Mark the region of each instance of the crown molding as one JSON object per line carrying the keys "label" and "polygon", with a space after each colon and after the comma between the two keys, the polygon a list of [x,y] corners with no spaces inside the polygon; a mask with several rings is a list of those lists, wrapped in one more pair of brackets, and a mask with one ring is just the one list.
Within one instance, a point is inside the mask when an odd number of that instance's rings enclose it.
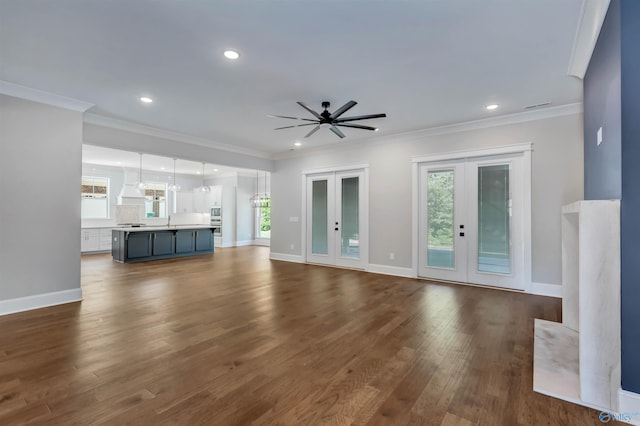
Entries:
{"label": "crown molding", "polygon": [[62,108],[79,112],[84,112],[95,105],[94,104],[63,96],[39,90],[0,80],[0,94],[2,94],[18,98],[45,104]]}
{"label": "crown molding", "polygon": [[272,155],[264,152],[212,141],[207,139],[144,125],[91,113],[84,114],[84,122],[88,124],[96,125],[130,132],[149,136],[172,140],[185,143],[232,152],[245,155],[267,159],[272,159]]}
{"label": "crown molding", "polygon": [[572,52],[567,74],[573,76],[583,79],[587,69],[601,29],[611,0],[583,0],[580,17],[576,31]]}
{"label": "crown molding", "polygon": [[[573,103],[564,105],[517,113],[448,125],[412,131],[379,136],[352,143],[340,145],[340,148],[354,148],[374,144],[403,141],[410,141],[419,140],[426,137],[442,135],[508,125],[553,118],[569,115],[579,114],[583,112],[583,103]],[[335,145],[283,152],[275,155],[273,159],[277,160],[308,156],[317,154],[321,152],[329,152],[336,149]]]}

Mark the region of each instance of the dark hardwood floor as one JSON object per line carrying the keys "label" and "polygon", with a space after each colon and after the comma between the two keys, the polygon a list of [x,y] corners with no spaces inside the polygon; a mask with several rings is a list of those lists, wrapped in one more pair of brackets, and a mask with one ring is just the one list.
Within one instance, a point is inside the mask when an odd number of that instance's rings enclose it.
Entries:
{"label": "dark hardwood floor", "polygon": [[599,425],[598,412],[532,392],[533,318],[560,321],[561,300],[496,290],[445,284],[317,266],[270,261],[267,247],[244,247],[217,250],[213,255],[124,265],[113,262],[108,254],[82,256],[83,302],[0,317],[0,425],[33,423],[50,425],[241,424],[311,425],[315,424],[540,425]]}

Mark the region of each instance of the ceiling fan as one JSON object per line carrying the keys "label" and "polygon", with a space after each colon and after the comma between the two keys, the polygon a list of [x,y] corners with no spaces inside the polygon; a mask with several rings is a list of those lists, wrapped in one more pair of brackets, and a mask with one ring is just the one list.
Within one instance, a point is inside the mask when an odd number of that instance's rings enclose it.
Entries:
{"label": "ceiling fan", "polygon": [[269,115],[269,117],[274,117],[306,121],[310,123],[280,127],[273,130],[307,126],[315,126],[311,131],[304,136],[305,138],[309,137],[322,127],[327,127],[340,138],[345,138],[345,134],[337,127],[346,127],[374,131],[378,131],[378,128],[369,126],[349,123],[349,122],[361,120],[387,117],[384,113],[348,117],[340,118],[344,113],[356,105],[356,101],[351,100],[336,110],[332,113],[329,112],[330,102],[326,101],[322,102],[323,112],[319,113],[314,110],[302,102],[296,103],[313,115],[315,119],[293,117],[278,115]]}

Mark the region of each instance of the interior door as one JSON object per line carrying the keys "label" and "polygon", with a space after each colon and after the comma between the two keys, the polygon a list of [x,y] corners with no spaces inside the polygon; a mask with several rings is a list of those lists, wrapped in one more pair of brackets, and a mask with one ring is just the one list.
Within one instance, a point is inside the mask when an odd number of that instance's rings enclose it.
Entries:
{"label": "interior door", "polygon": [[419,200],[419,276],[436,279],[464,282],[524,290],[524,203],[522,165],[522,154],[510,154],[501,156],[471,158],[462,160],[424,164],[420,165]]}
{"label": "interior door", "polygon": [[306,260],[311,263],[316,263],[363,269],[366,263],[366,225],[363,220],[365,209],[364,176],[364,170],[356,170],[312,175],[307,176]]}

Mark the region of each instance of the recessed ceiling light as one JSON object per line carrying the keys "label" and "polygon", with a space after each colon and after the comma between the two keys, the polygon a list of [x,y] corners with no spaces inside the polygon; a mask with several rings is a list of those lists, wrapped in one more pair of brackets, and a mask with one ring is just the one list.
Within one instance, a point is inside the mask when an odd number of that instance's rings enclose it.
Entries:
{"label": "recessed ceiling light", "polygon": [[499,105],[497,104],[491,104],[484,107],[488,110],[493,110],[497,109]]}
{"label": "recessed ceiling light", "polygon": [[213,169],[214,172],[218,172],[219,170],[216,168]]}
{"label": "recessed ceiling light", "polygon": [[162,167],[159,169],[164,170],[165,170],[165,167]]}
{"label": "recessed ceiling light", "polygon": [[376,132],[380,130],[377,128],[374,129],[375,133]]}
{"label": "recessed ceiling light", "polygon": [[300,145],[301,147],[302,143],[298,141],[294,143],[294,145],[299,147]]}
{"label": "recessed ceiling light", "polygon": [[238,59],[240,55],[237,51],[233,50],[225,50],[223,54],[224,54],[225,57],[229,59],[234,60]]}
{"label": "recessed ceiling light", "polygon": [[199,170],[195,172],[198,174],[202,174],[201,173]]}
{"label": "recessed ceiling light", "polygon": [[149,97],[143,96],[139,98],[140,101],[144,103],[151,103],[154,101]]}

